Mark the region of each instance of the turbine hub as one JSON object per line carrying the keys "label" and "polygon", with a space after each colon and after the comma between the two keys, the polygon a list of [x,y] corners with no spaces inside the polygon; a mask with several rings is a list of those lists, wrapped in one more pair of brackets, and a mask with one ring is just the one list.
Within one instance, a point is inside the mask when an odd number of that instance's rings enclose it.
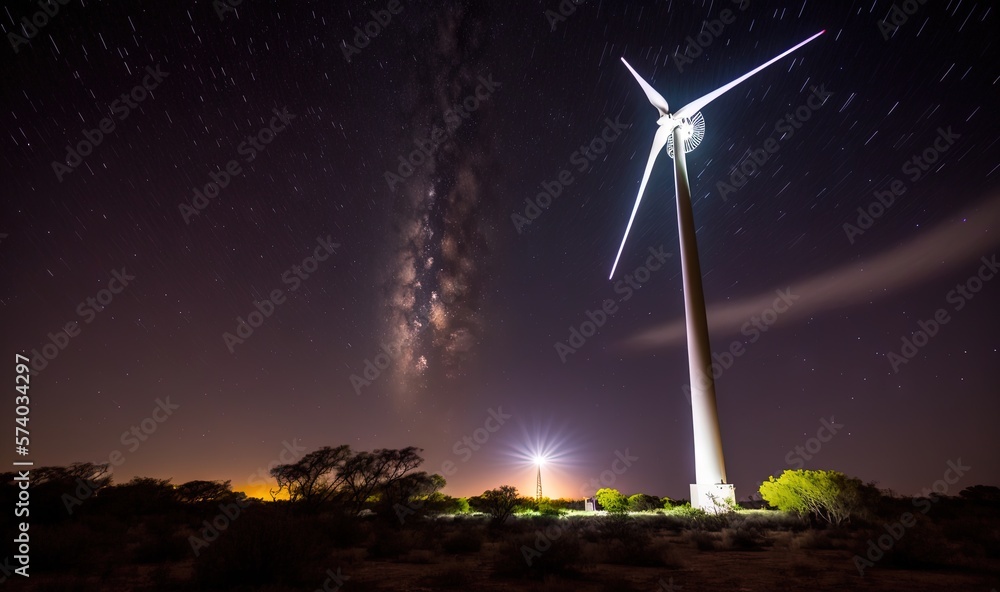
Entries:
{"label": "turbine hub", "polygon": [[[695,149],[701,142],[705,133],[705,122],[701,113],[697,112],[694,116],[680,120],[676,124],[680,130],[680,134],[683,141],[684,152],[687,153]],[[674,136],[672,133],[667,139],[667,152],[672,159],[675,156],[674,149]]]}

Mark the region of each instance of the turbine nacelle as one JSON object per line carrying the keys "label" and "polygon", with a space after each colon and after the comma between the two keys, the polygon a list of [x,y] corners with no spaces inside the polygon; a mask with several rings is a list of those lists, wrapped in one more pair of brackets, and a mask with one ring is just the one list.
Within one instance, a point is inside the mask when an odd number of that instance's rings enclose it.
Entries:
{"label": "turbine nacelle", "polygon": [[672,133],[667,137],[666,151],[671,158],[675,157],[674,146],[674,137],[673,130],[678,127],[685,153],[693,151],[701,142],[705,134],[705,121],[700,111],[690,117],[680,118],[673,114],[661,117],[657,122],[661,127],[667,127]]}

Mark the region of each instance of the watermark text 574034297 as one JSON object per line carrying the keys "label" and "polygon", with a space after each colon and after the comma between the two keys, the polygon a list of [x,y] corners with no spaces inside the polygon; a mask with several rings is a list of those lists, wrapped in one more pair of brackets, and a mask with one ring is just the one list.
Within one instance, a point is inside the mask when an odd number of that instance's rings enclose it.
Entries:
{"label": "watermark text 574034297", "polygon": [[[32,462],[26,459],[29,453],[30,437],[29,423],[30,419],[30,404],[29,391],[30,377],[27,356],[17,353],[15,358],[15,451],[23,460],[12,462],[17,475],[13,479],[18,485],[17,494],[14,506],[14,515],[19,519],[16,530],[17,535],[14,539],[17,553],[13,558],[21,565],[14,572],[25,577],[29,577],[30,561],[30,537],[29,532],[31,470]],[[0,581],[6,580],[6,574]]]}

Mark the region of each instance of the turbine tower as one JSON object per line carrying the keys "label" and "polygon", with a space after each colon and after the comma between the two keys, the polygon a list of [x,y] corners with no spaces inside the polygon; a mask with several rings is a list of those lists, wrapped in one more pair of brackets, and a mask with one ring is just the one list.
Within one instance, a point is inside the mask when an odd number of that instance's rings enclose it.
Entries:
{"label": "turbine tower", "polygon": [[700,110],[732,88],[823,34],[823,30],[739,78],[671,113],[667,101],[622,58],[623,62],[641,86],[649,101],[659,111],[658,128],[630,218],[609,278],[613,278],[657,156],[665,146],[674,163],[677,215],[684,295],[696,471],[695,482],[690,488],[692,506],[708,510],[717,509],[716,501],[735,500],[735,492],[732,484],[727,483],[718,416],[705,304],[690,194],[690,188],[685,153],[697,147],[704,135],[705,125]]}
{"label": "turbine tower", "polygon": [[536,491],[536,501],[540,501],[542,498],[542,488],[541,471],[541,467],[545,462],[545,457],[539,455],[534,458],[537,468]]}

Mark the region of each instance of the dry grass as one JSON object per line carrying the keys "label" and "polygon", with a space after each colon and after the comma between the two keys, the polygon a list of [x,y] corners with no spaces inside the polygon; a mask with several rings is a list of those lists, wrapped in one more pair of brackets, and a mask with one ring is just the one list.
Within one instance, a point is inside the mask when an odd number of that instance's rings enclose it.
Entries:
{"label": "dry grass", "polygon": [[878,523],[843,530],[811,528],[801,520],[772,512],[748,512],[716,517],[651,513],[620,519],[586,516],[517,518],[504,528],[490,530],[483,519],[415,520],[404,527],[368,520],[348,521],[332,516],[315,519],[261,511],[243,515],[196,559],[185,541],[197,519],[175,523],[155,517],[131,526],[122,521],[72,521],[33,528],[33,577],[18,589],[37,591],[148,590],[159,592],[189,592],[208,590],[279,592],[321,588],[328,568],[348,576],[343,592],[394,589],[490,592],[504,590],[597,592],[653,590],[670,578],[683,589],[726,589],[895,590],[990,589],[1000,583],[1000,534],[997,516],[982,511],[970,516],[954,511],[923,516],[863,578],[859,576],[851,557],[864,551],[867,540],[884,532]]}

